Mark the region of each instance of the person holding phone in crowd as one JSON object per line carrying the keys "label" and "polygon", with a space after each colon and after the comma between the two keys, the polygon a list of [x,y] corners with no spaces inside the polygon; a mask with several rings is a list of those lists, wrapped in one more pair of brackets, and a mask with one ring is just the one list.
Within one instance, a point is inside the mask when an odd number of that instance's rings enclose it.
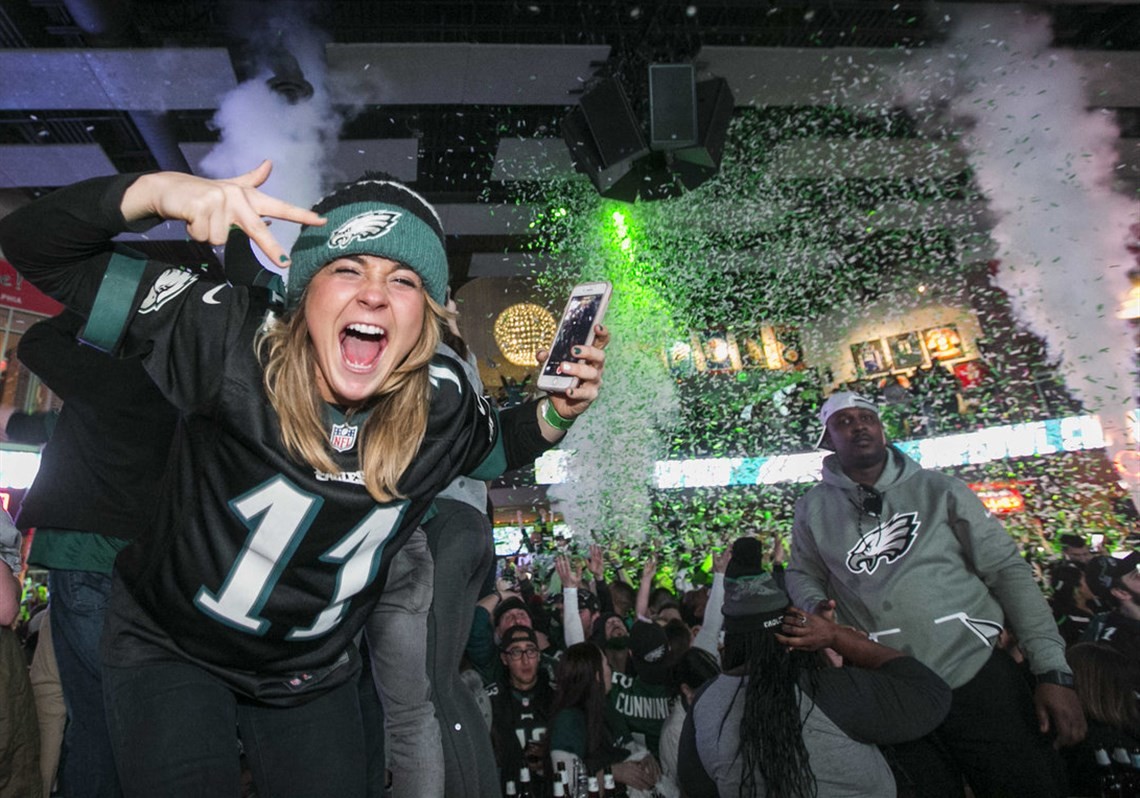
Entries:
{"label": "person holding phone in crowd", "polygon": [[[225,795],[237,791],[239,732],[259,794],[362,796],[365,754],[355,678],[360,668],[356,637],[383,591],[391,561],[415,529],[436,494],[460,473],[487,478],[528,461],[553,444],[598,395],[609,334],[604,329],[561,368],[580,382],[570,391],[498,413],[469,387],[457,362],[435,354],[443,321],[447,265],[440,219],[421,196],[393,181],[362,179],[339,188],[308,211],[260,192],[272,166],[267,162],[234,179],[212,180],[171,172],[96,178],[51,193],[0,219],[0,248],[26,279],[88,319],[84,334],[125,356],[140,355],[148,375],[182,415],[176,458],[156,505],[153,533],[120,553],[103,635],[104,684],[112,743],[126,796]],[[285,311],[272,315],[270,290],[235,286],[141,256],[111,241],[121,231],[146,229],[164,219],[185,221],[191,238],[221,245],[232,225],[240,227],[274,261],[289,268]],[[263,216],[304,225],[289,255],[271,235]]]}

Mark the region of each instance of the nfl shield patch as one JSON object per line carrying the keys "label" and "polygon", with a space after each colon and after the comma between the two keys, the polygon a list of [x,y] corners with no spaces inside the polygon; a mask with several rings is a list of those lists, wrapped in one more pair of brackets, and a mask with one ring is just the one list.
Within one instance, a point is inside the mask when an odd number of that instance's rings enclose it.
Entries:
{"label": "nfl shield patch", "polygon": [[330,443],[333,449],[337,451],[342,452],[352,449],[356,442],[358,427],[354,425],[344,424],[333,424],[330,436]]}

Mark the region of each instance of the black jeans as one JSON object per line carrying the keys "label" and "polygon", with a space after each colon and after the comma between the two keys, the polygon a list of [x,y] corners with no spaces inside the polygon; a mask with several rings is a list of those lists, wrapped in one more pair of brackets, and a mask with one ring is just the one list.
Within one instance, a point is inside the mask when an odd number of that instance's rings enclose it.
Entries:
{"label": "black jeans", "polygon": [[302,705],[287,708],[268,706],[241,698],[211,674],[190,663],[172,660],[130,667],[116,667],[104,661],[103,678],[109,730],[124,793],[129,798],[237,798],[240,788],[239,733],[259,796],[362,798],[365,793],[365,755],[357,684],[354,679]]}
{"label": "black jeans", "polygon": [[1051,740],[1039,732],[1030,686],[1023,672],[1004,651],[997,650],[972,680],[954,690],[950,712],[943,724],[931,734],[914,742],[893,746],[887,752],[896,774],[900,795],[912,795],[918,798],[963,798],[963,777],[978,798],[1004,798],[1011,796],[1044,798],[1067,795],[1063,762],[1051,746]]}

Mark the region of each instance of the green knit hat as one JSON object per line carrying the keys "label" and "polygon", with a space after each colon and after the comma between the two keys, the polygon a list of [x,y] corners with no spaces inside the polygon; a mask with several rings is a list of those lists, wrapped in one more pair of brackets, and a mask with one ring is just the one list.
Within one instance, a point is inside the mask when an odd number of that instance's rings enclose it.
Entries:
{"label": "green knit hat", "polygon": [[448,271],[442,223],[437,213],[423,197],[400,183],[366,176],[340,188],[320,200],[311,210],[328,219],[324,226],[303,226],[290,254],[292,261],[288,274],[286,306],[290,310],[296,308],[306,286],[319,269],[333,260],[350,255],[371,255],[401,262],[419,275],[429,296],[440,305],[445,305]]}

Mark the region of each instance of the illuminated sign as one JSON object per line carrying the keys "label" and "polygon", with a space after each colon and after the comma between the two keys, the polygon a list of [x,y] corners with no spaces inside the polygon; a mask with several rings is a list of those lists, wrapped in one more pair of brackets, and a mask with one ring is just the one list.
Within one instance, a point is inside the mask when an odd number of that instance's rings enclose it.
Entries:
{"label": "illuminated sign", "polygon": [[23,278],[10,263],[0,258],[0,306],[43,315],[56,315],[63,311],[63,306],[41,292]]}
{"label": "illuminated sign", "polygon": [[1014,485],[1007,483],[973,483],[969,486],[981,500],[986,509],[995,514],[1005,514],[1022,511],[1025,507],[1024,497]]}
{"label": "illuminated sign", "polygon": [[[1054,453],[1102,449],[1106,443],[1099,419],[1095,416],[1073,416],[1064,418],[992,427],[971,432],[938,437],[894,442],[897,447],[924,467],[936,469],[957,466],[974,465],[1001,459],[1049,455]],[[765,457],[719,458],[657,461],[654,470],[654,482],[657,489],[671,489],[810,482],[818,480],[826,450]],[[539,458],[535,481],[540,484],[552,484],[565,481],[569,473],[569,453],[552,449]]]}
{"label": "illuminated sign", "polygon": [[40,460],[40,454],[38,450],[34,451],[11,449],[0,449],[0,484],[9,488],[26,488],[30,487],[38,471]]}

